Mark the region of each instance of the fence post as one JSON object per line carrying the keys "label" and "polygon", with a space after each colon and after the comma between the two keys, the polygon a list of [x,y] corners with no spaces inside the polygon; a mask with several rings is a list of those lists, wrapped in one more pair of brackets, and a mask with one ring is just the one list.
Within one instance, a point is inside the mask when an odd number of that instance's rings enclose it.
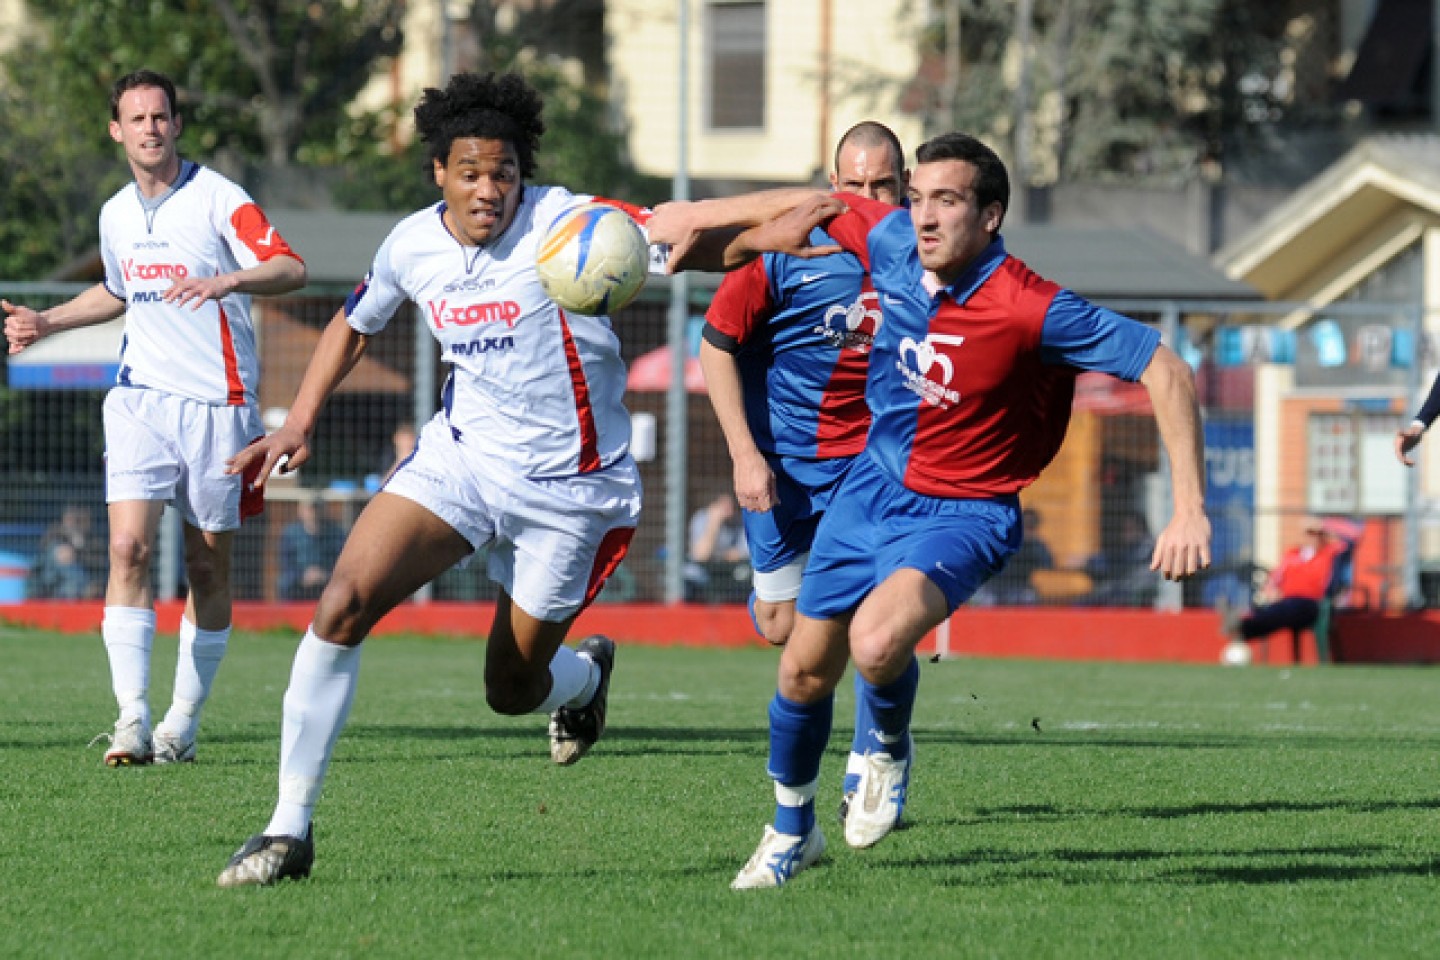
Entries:
{"label": "fence post", "polygon": [[[1169,457],[1161,456],[1159,471],[1159,502],[1155,506],[1158,515],[1167,523],[1173,513],[1173,477]],[[1182,610],[1184,599],[1183,582],[1162,579],[1156,592],[1155,609],[1173,612]],[[1161,305],[1160,322],[1163,343],[1173,348],[1179,342],[1180,322],[1178,305],[1167,301]],[[1199,469],[1205,470],[1203,454]]]}
{"label": "fence post", "polygon": [[[1420,523],[1418,469],[1405,470],[1403,554],[1401,572],[1405,609],[1411,610],[1425,605],[1419,577]],[[1419,401],[1422,388],[1421,370],[1425,354],[1425,320],[1423,304],[1417,304],[1408,311],[1414,339],[1413,357],[1407,371],[1406,398],[1407,409],[1402,412],[1402,417],[1408,417]]]}
{"label": "fence post", "polygon": [[183,550],[181,524],[178,508],[172,505],[164,508],[160,525],[157,548],[158,578],[156,597],[162,601],[174,601],[179,595],[178,586],[181,576],[181,557]]}
{"label": "fence post", "polygon": [[[414,347],[413,393],[412,400],[413,420],[417,437],[426,424],[436,413],[436,376],[438,343],[430,333],[422,308],[413,304],[411,311],[413,319]],[[433,581],[419,588],[412,597],[416,603],[425,604],[434,599]]]}

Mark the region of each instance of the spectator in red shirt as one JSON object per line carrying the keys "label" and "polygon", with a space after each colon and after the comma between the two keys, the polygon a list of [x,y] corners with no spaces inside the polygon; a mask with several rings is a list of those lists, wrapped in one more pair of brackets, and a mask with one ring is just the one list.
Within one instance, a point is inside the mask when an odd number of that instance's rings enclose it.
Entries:
{"label": "spectator in red shirt", "polygon": [[1288,549],[1269,577],[1256,606],[1243,616],[1225,616],[1225,632],[1234,639],[1246,641],[1265,637],[1281,629],[1301,630],[1313,627],[1318,617],[1320,605],[1329,588],[1337,559],[1351,546],[1316,517],[1306,521],[1304,543]]}

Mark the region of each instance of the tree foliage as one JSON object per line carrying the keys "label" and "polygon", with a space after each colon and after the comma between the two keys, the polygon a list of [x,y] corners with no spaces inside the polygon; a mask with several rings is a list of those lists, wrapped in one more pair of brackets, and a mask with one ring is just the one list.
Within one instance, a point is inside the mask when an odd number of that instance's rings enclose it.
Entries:
{"label": "tree foliage", "polygon": [[[1303,71],[1319,77],[1328,66],[1330,51],[1324,49],[1325,23],[1312,4],[1291,0],[1256,5],[1252,0],[1033,0],[1030,50],[1021,52],[1015,45],[1017,0],[945,0],[958,6],[960,76],[948,79],[941,67],[949,38],[943,16],[929,23],[920,42],[931,67],[911,94],[917,96],[933,130],[956,128],[973,131],[1015,153],[1017,89],[1027,89],[1025,149],[1030,182],[1116,178],[1178,180],[1218,171],[1275,148],[1296,130],[1341,126],[1323,81],[1305,89]],[[945,97],[944,84],[956,82],[956,96]]]}
{"label": "tree foliage", "polygon": [[[424,157],[407,132],[409,105],[377,113],[354,113],[351,103],[385,58],[399,51],[401,3],[371,0],[26,0],[34,37],[0,59],[0,160],[8,174],[0,179],[0,277],[43,276],[93,249],[98,207],[129,175],[107,132],[109,87],[115,78],[143,66],[169,74],[178,84],[185,123],[181,151],[240,178],[265,202],[313,204],[317,193],[352,209],[408,210],[432,201],[437,194]],[[577,55],[592,82],[603,59],[597,5],[590,0],[567,0],[502,23],[499,4],[478,0],[471,7],[470,45],[459,65],[484,70],[522,69],[545,95],[548,130],[541,151],[539,180],[647,203],[663,196],[663,185],[638,177],[624,158],[623,142],[602,93],[551,65],[549,54]]]}
{"label": "tree foliage", "polygon": [[143,66],[169,74],[178,86],[186,129],[180,145],[185,154],[216,163],[239,175],[260,167],[275,175],[297,163],[326,158],[349,103],[371,75],[377,59],[399,49],[398,6],[383,0],[313,0],[307,3],[261,0],[28,0],[32,37],[0,59],[0,156],[9,174],[0,181],[0,276],[35,276],[52,270],[93,246],[98,206],[128,175],[107,135],[109,86],[116,78]]}

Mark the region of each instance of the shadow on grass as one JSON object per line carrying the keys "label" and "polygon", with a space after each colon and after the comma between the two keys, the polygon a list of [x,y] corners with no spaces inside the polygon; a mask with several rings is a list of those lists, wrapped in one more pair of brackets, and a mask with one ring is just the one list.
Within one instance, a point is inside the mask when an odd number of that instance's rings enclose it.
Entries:
{"label": "shadow on grass", "polygon": [[[1073,885],[1105,885],[1160,882],[1185,885],[1286,884],[1308,881],[1351,881],[1387,877],[1440,875],[1440,857],[1413,859],[1389,847],[1369,844],[1337,846],[1217,850],[1143,849],[1090,850],[1062,848],[1033,852],[983,848],[941,857],[898,858],[889,865],[908,870],[962,870],[962,875],[936,878],[940,885],[969,887],[1006,885],[1035,880]],[[1151,865],[1167,863],[1179,865],[1151,869]]]}
{"label": "shadow on grass", "polygon": [[977,808],[974,820],[958,819],[937,822],[958,826],[978,820],[1021,820],[1050,822],[1104,818],[1175,819],[1221,815],[1239,815],[1285,813],[1332,813],[1336,812],[1373,814],[1401,811],[1440,811],[1440,798],[1388,801],[1339,799],[1323,801],[1266,800],[1247,802],[1198,803],[1172,807],[1160,806],[1117,807],[1104,809],[1064,808],[1048,804]]}

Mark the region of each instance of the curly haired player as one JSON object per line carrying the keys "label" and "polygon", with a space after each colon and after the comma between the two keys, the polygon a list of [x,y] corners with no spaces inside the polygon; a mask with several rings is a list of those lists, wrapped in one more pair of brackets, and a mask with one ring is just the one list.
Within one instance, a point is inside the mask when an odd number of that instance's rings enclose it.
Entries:
{"label": "curly haired player", "polygon": [[451,367],[440,410],[421,431],[416,445],[357,519],[296,655],[284,703],[278,803],[268,826],[242,846],[218,878],[221,887],[256,885],[309,875],[314,856],[311,814],[355,691],[362,642],[380,617],[450,567],[486,549],[488,575],[502,588],[486,646],[485,681],[488,705],[502,715],[547,714],[553,762],[571,765],[593,747],[603,731],[615,645],[603,637],[589,637],[574,648],[563,645],[570,627],[626,554],[642,501],[639,472],[629,452],[630,418],[622,402],[626,374],[609,318],[569,314],[545,297],[534,268],[537,240],[559,212],[581,200],[563,188],[528,185],[543,128],[541,98],[521,76],[459,74],[443,89],[427,89],[414,113],[419,134],[428,146],[441,201],[402,220],[381,245],[368,275],[325,329],[283,427],[231,460],[232,473],[259,463],[262,471],[299,468],[310,457],[310,436],[322,405],[405,301],[414,301]]}

